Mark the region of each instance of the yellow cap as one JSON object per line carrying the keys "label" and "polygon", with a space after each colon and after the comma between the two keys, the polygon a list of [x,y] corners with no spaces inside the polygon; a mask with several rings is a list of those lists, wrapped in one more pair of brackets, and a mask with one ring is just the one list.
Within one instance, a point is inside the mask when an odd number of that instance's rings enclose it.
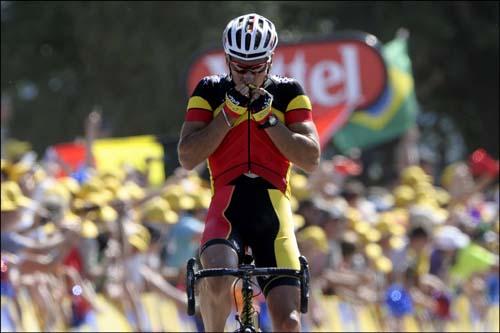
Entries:
{"label": "yellow cap", "polygon": [[375,260],[375,265],[378,271],[379,271],[386,274],[391,272],[393,268],[393,266],[391,260],[384,256],[383,256],[376,259]]}
{"label": "yellow cap", "polygon": [[110,177],[108,177],[103,179],[103,182],[106,189],[113,193],[113,194],[115,197],[118,193],[122,185],[121,181],[116,178]]}
{"label": "yellow cap", "polygon": [[412,202],[415,199],[416,195],[414,190],[410,186],[406,185],[399,185],[401,186],[397,186],[394,190],[394,195],[395,203],[398,207],[405,206]]}
{"label": "yellow cap", "polygon": [[365,252],[368,258],[373,259],[375,259],[381,256],[382,256],[382,249],[380,245],[375,243],[370,243],[365,246]]}
{"label": "yellow cap", "polygon": [[64,177],[60,179],[59,178],[60,183],[73,195],[77,195],[80,190],[80,186],[77,180],[71,177]]}
{"label": "yellow cap", "polygon": [[373,228],[372,228],[368,230],[368,231],[365,235],[366,238],[368,242],[378,242],[381,238],[381,233],[377,230]]}
{"label": "yellow cap", "polygon": [[437,187],[435,188],[436,192],[436,199],[439,205],[442,206],[447,205],[450,201],[451,197],[449,193],[444,189],[439,187]]}
{"label": "yellow cap", "polygon": [[428,182],[432,181],[431,177],[427,175],[423,169],[420,167],[415,165],[405,168],[401,173],[401,181],[402,183],[407,185],[414,186],[419,183],[422,182]]}
{"label": "yellow cap", "polygon": [[[29,207],[33,204],[32,200],[24,195],[21,190],[19,186],[16,182],[10,181],[6,181],[1,184],[1,188],[2,190],[1,194],[2,198],[2,211],[14,210],[20,207]],[[11,208],[13,204],[15,208]],[[10,206],[9,202],[12,204]]]}
{"label": "yellow cap", "polygon": [[301,174],[296,173],[292,173],[290,177],[290,182],[291,192],[294,197],[299,201],[310,197],[311,195],[307,185],[308,181],[307,177]]}
{"label": "yellow cap", "polygon": [[32,169],[32,165],[26,163],[20,162],[13,164],[9,167],[7,172],[10,180],[17,182],[21,177],[22,176]]}
{"label": "yellow cap", "polygon": [[96,177],[93,177],[87,181],[83,184],[81,185],[80,190],[77,195],[79,197],[85,197],[92,193],[99,193],[105,187],[103,181]]}
{"label": "yellow cap", "polygon": [[193,198],[195,203],[194,208],[197,209],[208,209],[210,205],[212,197],[211,195],[211,191],[208,189],[201,187],[200,187],[198,191],[195,193],[191,193],[189,196]]}
{"label": "yellow cap", "polygon": [[82,222],[81,229],[81,233],[82,237],[92,239],[96,238],[98,236],[99,232],[98,228],[94,222],[88,219],[84,219]]}
{"label": "yellow cap", "polygon": [[371,228],[370,225],[366,222],[359,221],[354,223],[354,231],[355,231],[360,235],[367,235]]}
{"label": "yellow cap", "polygon": [[16,139],[9,139],[5,144],[5,152],[7,159],[11,160],[15,160],[17,159],[25,153],[30,151],[32,150],[32,146],[29,142],[25,141],[21,141]]}
{"label": "yellow cap", "polygon": [[144,190],[138,185],[134,182],[130,181],[128,181],[124,183],[124,184],[116,193],[117,198],[127,201],[128,200],[139,200],[143,199],[146,195]]}
{"label": "yellow cap", "polygon": [[8,167],[10,167],[10,162],[7,160],[2,158],[1,160],[0,158],[1,164],[1,170],[2,172],[7,171]]}
{"label": "yellow cap", "polygon": [[41,167],[36,167],[34,171],[33,176],[34,179],[36,184],[40,184],[42,181],[46,179],[48,175],[47,174],[44,169],[40,168]]}
{"label": "yellow cap", "polygon": [[118,217],[118,213],[112,207],[108,206],[102,206],[98,211],[98,218],[102,221],[106,223],[115,222]]}
{"label": "yellow cap", "polygon": [[305,219],[302,215],[298,214],[293,214],[294,229],[296,230],[302,227],[305,223]]}
{"label": "yellow cap", "polygon": [[125,171],[121,170],[123,169],[115,168],[117,169],[102,169],[98,171],[98,177],[104,181],[108,180],[109,179],[114,179],[120,182],[120,183],[124,181],[126,176]]}
{"label": "yellow cap", "polygon": [[325,253],[328,252],[328,247],[329,249],[327,237],[325,231],[321,227],[313,225],[314,226],[309,226],[303,229],[297,234],[297,238],[298,242],[309,242],[318,248],[321,252]]}
{"label": "yellow cap", "polygon": [[146,250],[149,245],[151,240],[151,236],[147,228],[140,224],[131,222],[129,222],[124,225],[125,234],[127,235],[127,239],[131,245],[132,245],[137,249],[142,252]]}
{"label": "yellow cap", "polygon": [[441,175],[441,185],[445,188],[449,188],[452,183],[457,167],[463,164],[463,162],[456,162],[446,166]]}
{"label": "yellow cap", "polygon": [[143,218],[149,222],[156,222],[172,224],[178,222],[178,215],[170,209],[170,206],[166,200],[160,197],[157,197],[147,202],[144,207],[142,214]]}
{"label": "yellow cap", "polygon": [[395,250],[397,250],[402,249],[405,245],[406,244],[404,238],[401,236],[392,236],[389,241],[390,247]]}
{"label": "yellow cap", "polygon": [[57,229],[54,223],[50,222],[48,222],[42,226],[42,230],[44,234],[49,235],[55,232]]}

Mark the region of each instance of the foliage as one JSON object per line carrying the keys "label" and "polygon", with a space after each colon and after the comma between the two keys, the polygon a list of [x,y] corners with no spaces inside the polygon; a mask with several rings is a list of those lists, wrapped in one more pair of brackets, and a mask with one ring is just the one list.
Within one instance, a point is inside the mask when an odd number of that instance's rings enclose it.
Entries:
{"label": "foliage", "polygon": [[83,132],[83,119],[96,104],[104,109],[104,120],[113,135],[161,134],[176,137],[182,123],[187,97],[185,82],[187,69],[196,55],[210,47],[219,47],[222,30],[231,18],[252,11],[258,12],[274,21],[280,34],[280,42],[329,36],[337,30],[360,30],[374,34],[384,43],[392,39],[398,28],[405,27],[410,31],[409,50],[412,59],[418,98],[423,110],[447,115],[458,125],[464,136],[469,151],[481,145],[498,156],[498,2],[410,2],[406,1],[274,2],[269,1],[255,2],[176,1],[172,2],[99,2],[95,1],[59,2],[2,1],[1,91],[13,97],[14,113],[10,123],[11,136],[33,142],[36,149],[41,152],[47,145],[72,139]]}

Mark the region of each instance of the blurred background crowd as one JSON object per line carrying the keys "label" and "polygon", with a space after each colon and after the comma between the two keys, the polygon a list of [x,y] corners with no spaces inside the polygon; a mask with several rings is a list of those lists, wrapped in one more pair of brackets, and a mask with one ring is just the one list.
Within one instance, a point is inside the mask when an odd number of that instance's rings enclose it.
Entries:
{"label": "blurred background crowd", "polygon": [[[208,172],[204,164],[189,172],[178,166],[176,146],[191,82],[196,79],[191,68],[198,53],[220,47],[220,34],[230,18],[255,11],[271,19],[277,25],[281,45],[293,45],[274,67],[304,75],[316,115],[335,107],[320,104],[308,76],[312,71],[298,42],[338,37],[340,31],[365,31],[366,42],[381,39],[372,45],[384,62],[384,89],[374,104],[353,112],[325,142],[319,169],[310,175],[293,168],[290,178],[295,229],[301,252],[308,258],[312,275],[309,311],[303,318],[304,331],[499,331],[498,3],[474,1],[418,3],[403,1],[379,2],[210,2],[30,2],[1,1],[2,46],[1,73],[1,331],[203,331],[202,318],[186,316],[185,262],[196,254],[212,192]],[[253,298],[263,332],[271,328],[262,294]],[[326,84],[340,82],[345,72],[338,59],[322,58],[339,70],[324,73]],[[228,321],[228,330],[237,328],[233,316]],[[374,83],[362,76],[355,82]]]}
{"label": "blurred background crowd", "polygon": [[[363,170],[359,151],[353,150],[349,156],[335,155],[330,159],[323,159],[318,170],[309,176],[295,169],[290,177],[296,234],[301,251],[309,260],[312,277],[310,310],[303,320],[307,331],[411,331],[498,330],[499,288],[499,205],[498,163],[481,148],[464,160],[448,165],[436,179],[430,163],[400,164],[399,176],[385,184],[366,186],[358,179]],[[210,184],[201,167],[190,172],[178,167],[159,187],[149,183],[148,168],[140,170],[124,163],[121,169],[97,170],[93,165],[92,149],[81,168],[61,177],[60,171],[69,168],[62,160],[51,158],[49,149],[41,159],[25,146],[9,150],[1,165],[2,330],[93,330],[175,331],[204,330],[199,317],[187,317],[184,287],[186,261],[196,255],[211,194]],[[86,128],[86,145],[92,146],[94,127],[98,126],[99,114],[90,113]],[[262,328],[270,328],[263,299],[255,297]]]}

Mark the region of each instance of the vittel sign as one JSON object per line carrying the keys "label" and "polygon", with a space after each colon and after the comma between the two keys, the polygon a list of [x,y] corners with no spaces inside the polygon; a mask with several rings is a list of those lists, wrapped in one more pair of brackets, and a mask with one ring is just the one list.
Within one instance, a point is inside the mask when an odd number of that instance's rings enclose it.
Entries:
{"label": "vittel sign", "polygon": [[[356,105],[357,109],[368,107],[376,101],[382,93],[385,87],[387,75],[385,64],[379,50],[378,41],[374,36],[364,33],[339,33],[335,39],[329,40],[304,42],[293,44],[278,45],[274,55],[271,73],[292,78],[298,80],[311,100],[315,114],[320,114],[343,104]],[[224,73],[228,71],[222,49],[205,53],[196,59],[190,68],[188,78],[188,93],[190,94],[200,79],[205,76]]]}

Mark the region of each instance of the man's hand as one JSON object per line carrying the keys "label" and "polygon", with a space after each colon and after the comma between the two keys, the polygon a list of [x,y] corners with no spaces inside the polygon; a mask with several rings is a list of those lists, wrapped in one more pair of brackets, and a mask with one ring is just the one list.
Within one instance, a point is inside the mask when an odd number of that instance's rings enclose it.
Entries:
{"label": "man's hand", "polygon": [[238,118],[246,112],[249,101],[249,88],[245,86],[240,85],[232,88],[227,91],[225,100],[224,111],[228,116],[234,119]]}
{"label": "man's hand", "polygon": [[252,97],[248,108],[252,115],[253,120],[257,122],[259,125],[264,124],[272,113],[272,108],[273,96],[263,88],[259,88],[257,89],[253,89],[251,93]]}

